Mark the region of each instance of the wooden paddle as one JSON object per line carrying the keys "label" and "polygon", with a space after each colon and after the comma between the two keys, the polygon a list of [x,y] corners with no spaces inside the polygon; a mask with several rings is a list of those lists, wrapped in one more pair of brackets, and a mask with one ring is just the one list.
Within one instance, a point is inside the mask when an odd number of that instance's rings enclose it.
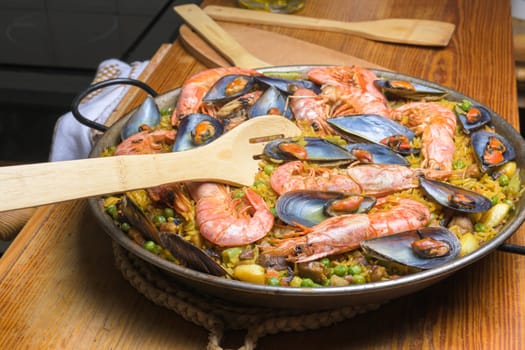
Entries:
{"label": "wooden paddle", "polygon": [[439,21],[416,19],[396,18],[354,22],[347,22],[294,15],[274,13],[219,6],[206,6],[204,10],[212,19],[242,23],[274,25],[288,27],[337,32],[354,35],[377,41],[414,45],[446,47],[455,29],[455,24]]}
{"label": "wooden paddle", "polygon": [[294,123],[281,116],[267,116],[255,117],[243,123],[209,144],[186,151],[157,154],[116,156],[67,161],[0,167],[0,211],[4,211],[105,194],[116,193],[155,186],[168,183],[184,181],[209,181],[240,185],[252,185],[260,163],[254,156],[262,154],[267,136],[286,137],[299,136],[300,130]]}
{"label": "wooden paddle", "polygon": [[212,19],[203,12],[201,8],[194,4],[174,6],[175,12],[180,15],[189,26],[203,37],[214,49],[218,51],[230,62],[236,66],[247,68],[261,68],[273,65],[263,61],[251,54],[244,48],[231,36],[224,30]]}
{"label": "wooden paddle", "polygon": [[[312,65],[316,64],[333,65],[356,65],[369,68],[388,70],[384,67],[352,55],[288,36],[240,24],[223,22],[219,25],[226,31],[249,52],[253,55],[275,66],[286,65]],[[231,63],[212,47],[199,35],[191,30],[188,26],[183,24],[179,30],[179,40],[186,50],[209,68],[231,66]],[[279,50],[274,50],[275,42],[280,42]],[[256,42],[252,39],[256,37]]]}

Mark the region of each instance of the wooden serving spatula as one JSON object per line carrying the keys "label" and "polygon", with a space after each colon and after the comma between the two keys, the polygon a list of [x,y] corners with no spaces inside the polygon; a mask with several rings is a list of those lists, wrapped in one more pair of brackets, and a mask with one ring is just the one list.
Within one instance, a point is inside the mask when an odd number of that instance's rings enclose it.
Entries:
{"label": "wooden serving spatula", "polygon": [[247,68],[261,68],[273,65],[263,61],[251,54],[243,47],[230,35],[222,28],[199,7],[194,4],[174,6],[174,11],[181,16],[188,25],[195,31],[201,35],[214,49],[218,51],[230,62],[236,66]]}
{"label": "wooden serving spatula", "polygon": [[173,182],[188,181],[210,181],[238,185],[251,185],[258,170],[259,160],[253,157],[262,154],[268,136],[289,137],[300,135],[300,129],[292,122],[282,116],[266,115],[248,120],[207,145],[185,151],[157,154],[117,156],[0,167],[0,211],[4,211],[29,207],[75,199],[145,188]]}
{"label": "wooden serving spatula", "polygon": [[214,19],[242,23],[274,25],[288,27],[336,32],[354,35],[377,41],[414,45],[443,47],[447,46],[455,29],[455,25],[451,23],[431,20],[399,18],[382,19],[369,21],[347,22],[294,15],[273,13],[220,6],[211,5],[204,8],[205,13]]}

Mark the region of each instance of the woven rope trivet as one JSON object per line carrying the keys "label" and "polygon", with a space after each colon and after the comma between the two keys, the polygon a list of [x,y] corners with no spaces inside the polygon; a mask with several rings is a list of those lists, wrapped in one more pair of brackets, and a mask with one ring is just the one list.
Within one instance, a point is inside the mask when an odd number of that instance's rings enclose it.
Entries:
{"label": "woven rope trivet", "polygon": [[300,331],[311,330],[329,326],[368,311],[377,309],[380,305],[376,304],[342,307],[337,309],[314,312],[235,306],[209,296],[200,295],[173,281],[154,266],[138,258],[114,242],[113,247],[116,265],[130,284],[148,299],[158,305],[174,311],[185,319],[205,328],[209,331],[208,350],[218,350],[222,349],[220,345],[224,330],[246,330],[244,345],[238,350],[251,350],[255,348],[258,339],[268,334],[273,334],[288,331]]}

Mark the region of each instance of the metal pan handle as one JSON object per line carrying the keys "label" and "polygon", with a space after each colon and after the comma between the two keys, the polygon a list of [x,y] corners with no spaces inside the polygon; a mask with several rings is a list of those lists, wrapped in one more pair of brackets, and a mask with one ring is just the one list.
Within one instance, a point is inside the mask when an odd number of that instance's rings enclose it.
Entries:
{"label": "metal pan handle", "polygon": [[98,123],[87,118],[82,115],[79,110],[79,106],[82,100],[89,94],[99,89],[112,85],[124,84],[125,85],[133,85],[138,87],[142,89],[155,98],[158,94],[155,90],[145,83],[141,81],[135,79],[129,78],[116,78],[107,80],[94,84],[90,86],[78,95],[73,101],[71,105],[71,110],[73,115],[77,121],[86,126],[97,130],[103,132],[107,131],[109,127],[105,125]]}
{"label": "metal pan handle", "polygon": [[522,255],[525,255],[525,246],[515,244],[505,243],[504,243],[499,246],[498,247],[497,249],[504,252]]}

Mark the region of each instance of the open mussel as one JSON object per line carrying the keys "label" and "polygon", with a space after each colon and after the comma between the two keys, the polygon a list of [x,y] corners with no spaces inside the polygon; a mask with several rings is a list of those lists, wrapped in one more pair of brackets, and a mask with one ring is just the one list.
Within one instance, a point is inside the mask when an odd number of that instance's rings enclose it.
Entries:
{"label": "open mussel", "polygon": [[151,128],[159,124],[161,118],[161,114],[157,105],[152,97],[148,95],[145,100],[142,104],[134,113],[129,119],[126,123],[121,130],[121,139],[123,140],[134,134],[147,129],[147,128]]}
{"label": "open mussel", "polygon": [[459,255],[460,249],[460,244],[458,239],[454,233],[443,227],[426,227],[418,229],[362,241],[361,246],[367,255],[377,259],[389,262],[395,262],[407,266],[423,270],[434,268],[452,261]]}
{"label": "open mussel", "polygon": [[383,91],[384,94],[412,100],[424,100],[429,101],[441,99],[448,93],[442,90],[414,82],[410,82],[405,80],[375,80],[374,84]]}
{"label": "open mussel", "polygon": [[173,256],[181,261],[185,262],[192,269],[216,276],[225,276],[227,273],[225,269],[211,258],[203,251],[185,240],[177,234],[169,232],[160,232],[161,245],[168,249]]}
{"label": "open mussel", "polygon": [[265,91],[254,103],[248,111],[248,117],[251,118],[263,115],[268,115],[268,114],[285,116],[286,118],[291,119],[292,118],[292,114],[286,102],[286,97],[277,89],[271,86],[265,90]]}
{"label": "open mussel", "polygon": [[197,147],[211,142],[223,134],[224,129],[219,120],[204,114],[194,113],[186,116],[180,122],[172,150],[175,151],[181,151]]}
{"label": "open mussel", "polygon": [[320,87],[316,84],[309,80],[280,78],[265,76],[257,76],[253,78],[259,82],[265,85],[273,87],[286,94],[293,94],[295,87],[301,87],[309,89],[313,91],[318,95],[321,91]]}
{"label": "open mussel", "polygon": [[514,148],[510,142],[504,137],[496,133],[485,131],[477,131],[471,134],[471,143],[477,160],[482,172],[486,172],[494,168],[504,164],[512,160],[517,156]]}
{"label": "open mussel", "polygon": [[462,128],[465,134],[469,134],[487,124],[491,122],[491,116],[489,111],[485,107],[478,105],[474,105],[465,101],[461,103],[457,103],[454,109],[456,114],[458,117],[462,126]]}
{"label": "open mussel", "polygon": [[124,215],[131,225],[139,231],[145,236],[169,250],[172,255],[190,268],[199,271],[218,276],[224,276],[227,272],[216,262],[203,251],[185,240],[174,232],[160,232],[155,225],[134,202],[131,198],[126,195],[123,198],[121,207]]}
{"label": "open mussel", "polygon": [[144,235],[144,236],[158,244],[162,244],[161,243],[158,230],[152,220],[148,219],[147,217],[137,204],[127,195],[124,195],[122,201],[121,209],[124,215],[130,224]]}
{"label": "open mussel", "polygon": [[369,143],[350,143],[344,147],[349,151],[362,163],[387,164],[395,164],[407,166],[410,164],[406,158],[395,152],[394,152],[389,148],[385,146],[379,144]]}
{"label": "open mussel", "polygon": [[340,146],[321,138],[313,137],[306,137],[302,138],[283,138],[270,141],[265,146],[263,152],[266,157],[276,160],[283,160],[287,161],[294,160],[307,160],[317,162],[342,161],[349,162],[355,161],[357,158],[344,148]]}
{"label": "open mussel", "polygon": [[406,155],[416,152],[412,147],[411,143],[414,138],[414,132],[401,124],[382,116],[373,114],[366,114],[362,115],[353,115],[331,118],[327,119],[328,124],[352,139],[356,139],[358,141],[363,140],[387,146],[395,152]]}
{"label": "open mussel", "polygon": [[206,103],[219,103],[226,102],[245,94],[254,88],[254,77],[249,75],[235,74],[230,74],[222,77],[212,86],[202,100]]}
{"label": "open mussel", "polygon": [[288,192],[279,197],[276,203],[275,209],[277,214],[281,220],[289,224],[298,224],[304,226],[311,227],[330,217],[347,214],[362,213],[366,213],[375,205],[376,201],[375,197],[366,196],[358,194],[347,193],[334,191],[319,191],[300,190]]}
{"label": "open mussel", "polygon": [[450,209],[461,212],[470,213],[484,212],[488,210],[492,207],[492,203],[490,199],[476,192],[461,188],[447,183],[420,177],[420,185],[425,193],[439,204]]}

